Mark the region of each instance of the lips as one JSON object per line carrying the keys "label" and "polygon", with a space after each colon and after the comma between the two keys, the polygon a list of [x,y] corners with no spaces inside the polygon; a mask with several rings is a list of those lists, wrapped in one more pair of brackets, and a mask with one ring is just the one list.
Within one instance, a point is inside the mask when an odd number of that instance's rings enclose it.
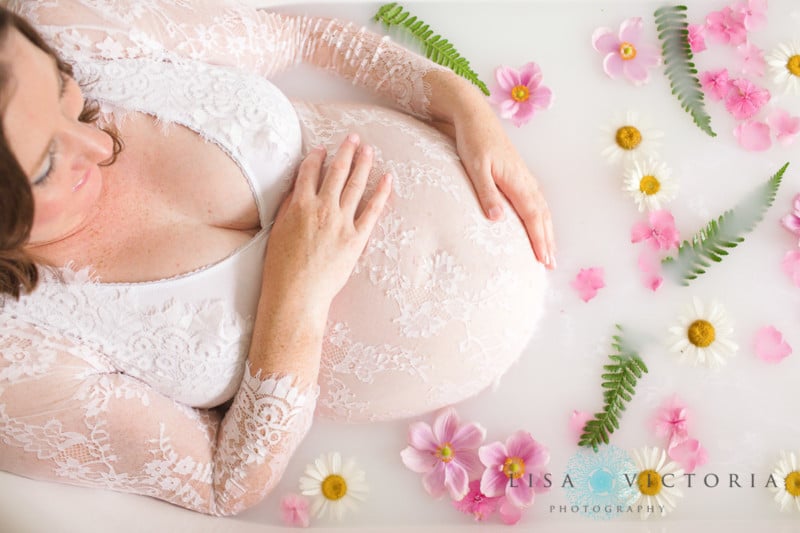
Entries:
{"label": "lips", "polygon": [[92,169],[87,169],[87,170],[80,180],[75,184],[74,184],[72,188],[72,192],[76,192],[83,187],[83,186],[88,180],[90,176],[91,170]]}

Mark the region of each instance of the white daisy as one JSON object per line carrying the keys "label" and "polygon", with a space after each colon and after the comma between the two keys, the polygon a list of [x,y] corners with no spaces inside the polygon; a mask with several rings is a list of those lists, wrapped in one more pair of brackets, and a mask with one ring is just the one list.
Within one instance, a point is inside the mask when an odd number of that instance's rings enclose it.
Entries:
{"label": "white daisy", "polygon": [[642,506],[640,517],[644,520],[655,514],[664,516],[675,508],[676,501],[684,495],[677,487],[678,482],[682,479],[684,472],[677,463],[668,460],[666,451],[657,447],[650,448],[646,446],[639,450],[633,450],[632,455],[637,468],[636,485],[638,495],[631,505],[635,507]]}
{"label": "white daisy", "polygon": [[663,136],[662,132],[652,129],[647,122],[640,117],[636,112],[629,111],[614,119],[610,127],[604,129],[604,142],[610,143],[602,152],[603,156],[607,158],[610,163],[615,163],[621,160],[626,160],[633,156],[654,156]]}
{"label": "white daisy", "polygon": [[790,511],[793,506],[795,510],[800,511],[800,467],[796,453],[781,451],[781,458],[778,462],[773,471],[772,476],[778,487],[770,487],[775,494],[775,500],[780,505],[781,511]]}
{"label": "white daisy", "polygon": [[309,464],[305,470],[305,476],[300,477],[300,489],[302,494],[313,497],[311,512],[318,518],[327,513],[340,521],[347,509],[356,510],[356,501],[364,501],[369,490],[365,480],[365,473],[356,466],[355,459],[350,457],[343,465],[341,456],[337,451],[328,454],[324,454],[317,458],[313,465]]}
{"label": "white daisy", "polygon": [[789,44],[781,44],[775,49],[766,55],[765,59],[768,64],[773,75],[773,80],[776,84],[784,86],[785,92],[790,92],[796,94],[800,94],[800,41],[796,40]]}
{"label": "white daisy", "polygon": [[694,367],[701,364],[713,369],[718,369],[726,364],[728,358],[734,356],[739,346],[730,339],[733,329],[732,325],[723,306],[714,300],[708,310],[699,299],[693,298],[692,305],[688,306],[683,316],[679,316],[679,325],[670,328],[670,350],[680,354],[679,363],[689,359]]}
{"label": "white daisy", "polygon": [[644,159],[632,158],[626,164],[624,172],[624,190],[630,193],[634,199],[640,212],[647,210],[651,211],[661,209],[663,205],[675,199],[678,193],[678,186],[672,178],[670,169],[663,163],[651,158]]}

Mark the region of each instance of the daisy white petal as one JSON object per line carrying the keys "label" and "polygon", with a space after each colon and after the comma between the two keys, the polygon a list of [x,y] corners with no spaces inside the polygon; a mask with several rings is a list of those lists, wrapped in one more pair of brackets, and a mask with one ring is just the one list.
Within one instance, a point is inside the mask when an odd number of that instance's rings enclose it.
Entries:
{"label": "daisy white petal", "polygon": [[615,117],[609,127],[603,130],[603,143],[607,146],[602,151],[602,155],[611,163],[627,160],[636,156],[640,157],[655,156],[660,143],[663,133],[650,127],[647,121],[642,119],[637,113],[629,111],[622,115]]}
{"label": "daisy white petal", "polygon": [[767,63],[773,76],[773,80],[775,84],[783,86],[785,92],[789,93],[800,94],[800,41],[794,41],[790,43],[780,44],[765,57]]}
{"label": "daisy white petal", "polygon": [[[635,506],[642,506],[641,518],[646,519],[655,514],[663,516],[675,508],[677,500],[683,496],[682,492],[676,488],[676,482],[680,480],[684,474],[683,470],[673,461],[668,461],[666,451],[656,447],[652,448],[646,447],[632,452],[635,464],[638,470],[636,480],[637,494],[630,505]],[[670,475],[666,484],[664,477]]]}
{"label": "daisy white petal", "polygon": [[624,171],[624,182],[623,189],[632,196],[640,212],[645,211],[655,211],[663,208],[665,204],[671,201],[677,197],[678,187],[671,175],[671,170],[664,164],[652,158],[643,159],[631,158],[626,163]]}
{"label": "daisy white petal", "polygon": [[711,306],[704,305],[701,300],[694,298],[692,302],[678,319],[679,326],[670,327],[668,331],[670,335],[666,343],[670,351],[677,354],[681,363],[687,360],[694,366],[702,365],[712,369],[719,369],[727,364],[727,360],[737,354],[738,346],[730,337],[733,333],[733,326],[723,306],[717,302],[712,302]]}
{"label": "daisy white petal", "polygon": [[325,515],[341,520],[348,510],[357,509],[357,501],[364,501],[369,490],[365,480],[365,474],[357,465],[355,460],[351,458],[343,462],[341,456],[337,451],[317,457],[313,464],[306,467],[306,476],[302,476],[299,481],[301,493],[312,497],[311,513],[318,517]]}
{"label": "daisy white petal", "polygon": [[793,452],[788,452],[782,451],[780,459],[773,470],[772,476],[775,481],[777,486],[770,486],[770,490],[774,492],[775,501],[779,504],[781,511],[791,511],[793,506],[795,510],[800,511],[800,468],[798,468],[798,462],[797,455]]}

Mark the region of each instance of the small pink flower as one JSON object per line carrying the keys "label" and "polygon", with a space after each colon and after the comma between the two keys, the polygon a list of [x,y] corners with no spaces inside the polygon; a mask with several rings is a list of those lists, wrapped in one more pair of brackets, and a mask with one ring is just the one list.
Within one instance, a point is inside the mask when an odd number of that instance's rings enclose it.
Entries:
{"label": "small pink flower", "polygon": [[542,75],[540,67],[535,62],[528,62],[519,70],[506,66],[500,66],[495,71],[497,86],[491,93],[490,101],[497,105],[502,118],[511,119],[515,126],[520,127],[529,121],[534,115],[537,109],[548,109],[552,104],[552,93],[550,89],[541,85]]}
{"label": "small pink flower", "polygon": [[730,82],[727,69],[724,68],[716,71],[706,71],[700,74],[699,78],[703,91],[713,100],[718,101],[724,99],[730,88]]}
{"label": "small pink flower", "polygon": [[707,49],[705,41],[705,26],[696,24],[688,24],[688,40],[692,53],[696,54]]}
{"label": "small pink flower", "polygon": [[743,23],[747,31],[752,31],[762,28],[766,23],[767,0],[749,0],[736,5],[735,8],[742,16]]}
{"label": "small pink flower", "polygon": [[637,17],[623,20],[617,35],[610,28],[602,27],[595,30],[592,37],[592,42],[594,49],[604,55],[603,66],[605,73],[613,79],[623,75],[636,85],[645,84],[649,78],[648,70],[660,65],[661,57],[657,48],[640,42],[643,22],[641,18]]}
{"label": "small pink flower", "polygon": [[649,249],[644,249],[640,254],[637,261],[638,267],[642,275],[642,281],[644,286],[655,292],[663,283],[663,278],[661,275],[661,260],[655,252]]}
{"label": "small pink flower", "polygon": [[592,414],[583,411],[573,410],[569,424],[569,429],[575,443],[579,442],[580,437],[583,433],[584,427],[588,420],[592,419]]}
{"label": "small pink flower", "polygon": [[744,24],[744,14],[739,11],[735,11],[730,7],[726,7],[719,11],[712,12],[707,16],[706,23],[706,27],[707,35],[717,42],[724,44],[730,44],[736,46],[745,42],[747,31]]}
{"label": "small pink flower", "polygon": [[686,439],[681,442],[674,445],[670,445],[668,452],[669,457],[673,460],[677,462],[686,473],[692,473],[696,468],[705,464],[708,460],[707,451],[702,446],[697,439]]}
{"label": "small pink flower", "polygon": [[500,517],[502,522],[507,525],[514,525],[521,519],[522,513],[522,509],[513,504],[508,497],[500,497],[499,511]]}
{"label": "small pink flower", "polygon": [[488,497],[480,491],[480,479],[472,480],[468,485],[469,489],[466,495],[461,500],[453,501],[455,508],[463,513],[472,515],[476,521],[482,521],[488,518],[493,514],[500,502],[501,498],[497,497]]}
{"label": "small pink flower", "polygon": [[284,523],[289,526],[296,527],[309,527],[309,503],[307,498],[293,493],[289,493],[284,496],[280,502],[281,515]]}
{"label": "small pink flower", "polygon": [[793,204],[793,212],[781,218],[780,223],[785,228],[796,236],[800,236],[800,193],[794,197]]}
{"label": "small pink flower", "polygon": [[792,144],[800,131],[800,117],[792,116],[786,111],[781,109],[777,109],[767,118],[767,122],[774,131],[777,141],[782,145],[787,146]]}
{"label": "small pink flower", "polygon": [[641,221],[634,224],[631,233],[631,242],[636,243],[646,240],[653,249],[668,250],[680,244],[680,238],[679,231],[676,229],[673,215],[667,210],[658,210],[649,213],[648,218],[648,222]]}
{"label": "small pink flower", "polygon": [[745,79],[737,79],[730,82],[730,88],[725,98],[726,109],[738,120],[742,120],[749,119],[759,111],[763,105],[767,103],[770,99],[770,95],[769,91],[758,86]]}
{"label": "small pink flower", "polygon": [[769,126],[765,123],[756,121],[741,122],[734,130],[734,135],[737,139],[741,147],[750,151],[763,151],[769,149],[772,145]]}
{"label": "small pink flower", "polygon": [[688,426],[689,412],[686,406],[674,395],[664,404],[659,408],[655,416],[653,423],[656,434],[660,437],[666,437],[671,445],[681,442],[688,438]]}
{"label": "small pink flower", "polygon": [[783,270],[792,280],[795,286],[800,287],[800,251],[788,251],[785,255],[781,265]]}
{"label": "small pink flower", "polygon": [[586,302],[595,297],[599,289],[605,287],[604,276],[604,269],[600,267],[593,267],[586,269],[581,269],[571,284],[572,287],[577,290],[581,299]]}
{"label": "small pink flower", "polygon": [[751,75],[761,77],[764,75],[766,67],[763,51],[752,43],[747,42],[738,46],[736,50],[741,60],[740,72],[745,75]]}
{"label": "small pink flower", "polygon": [[792,347],[785,341],[781,332],[772,326],[767,326],[758,330],[755,339],[755,351],[757,356],[764,361],[770,363],[777,363],[792,353]]}
{"label": "small pink flower", "polygon": [[528,507],[534,502],[535,492],[542,492],[546,490],[544,483],[544,473],[540,468],[548,463],[550,457],[547,448],[534,440],[530,433],[523,431],[516,431],[504,443],[498,441],[480,447],[478,452],[481,461],[486,468],[481,478],[480,488],[483,493],[492,497],[505,495],[510,503],[518,507]]}
{"label": "small pink flower", "polygon": [[435,498],[440,498],[447,489],[453,500],[461,500],[468,492],[468,480],[471,474],[476,474],[480,471],[477,449],[485,438],[485,429],[477,423],[460,424],[456,411],[452,407],[442,411],[436,418],[432,427],[426,423],[421,421],[413,423],[409,426],[408,440],[410,445],[401,451],[401,458],[406,467],[415,472],[423,474],[423,484],[427,492]]}

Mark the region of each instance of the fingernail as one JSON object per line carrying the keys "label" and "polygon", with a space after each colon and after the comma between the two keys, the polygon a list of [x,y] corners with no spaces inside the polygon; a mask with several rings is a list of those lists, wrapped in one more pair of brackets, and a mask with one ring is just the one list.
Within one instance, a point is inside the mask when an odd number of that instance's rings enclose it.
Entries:
{"label": "fingernail", "polygon": [[360,147],[360,151],[361,149],[364,155],[368,156],[372,154],[372,150],[373,150],[371,145],[364,145]]}
{"label": "fingernail", "polygon": [[323,152],[325,151],[325,147],[324,146],[320,144],[315,147],[314,146],[314,150],[319,152]]}
{"label": "fingernail", "polygon": [[355,144],[357,144],[359,141],[359,136],[355,133],[352,133],[347,136],[348,141],[349,141]]}
{"label": "fingernail", "polygon": [[503,211],[502,207],[498,206],[493,206],[489,211],[489,215],[491,219],[496,221],[501,219],[503,214]]}

